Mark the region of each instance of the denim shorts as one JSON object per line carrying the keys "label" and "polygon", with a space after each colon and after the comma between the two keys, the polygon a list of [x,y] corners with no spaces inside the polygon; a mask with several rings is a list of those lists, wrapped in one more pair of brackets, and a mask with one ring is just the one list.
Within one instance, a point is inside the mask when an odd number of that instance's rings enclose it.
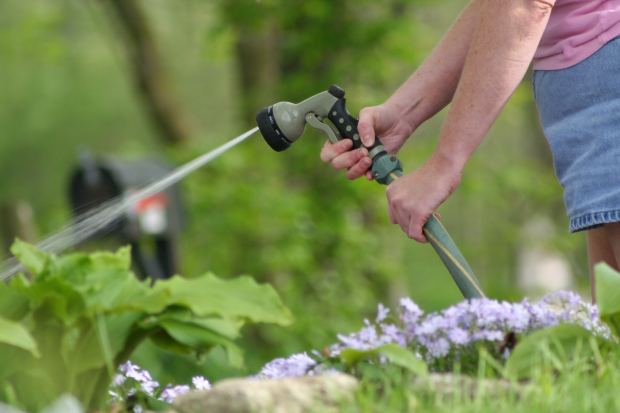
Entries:
{"label": "denim shorts", "polygon": [[608,223],[620,222],[620,36],[609,42],[590,57],[574,66],[562,70],[535,71],[533,79],[534,94],[544,131],[552,152],[556,174],[564,190],[564,201],[569,219],[569,230],[573,232],[589,229]]}

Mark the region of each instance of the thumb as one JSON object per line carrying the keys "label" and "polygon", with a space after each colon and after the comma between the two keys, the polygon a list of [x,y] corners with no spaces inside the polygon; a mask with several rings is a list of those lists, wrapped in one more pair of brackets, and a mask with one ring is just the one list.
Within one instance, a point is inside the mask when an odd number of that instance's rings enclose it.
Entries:
{"label": "thumb", "polygon": [[364,146],[369,147],[374,143],[375,137],[375,117],[376,111],[372,108],[365,108],[360,111],[358,126],[358,131],[360,135],[361,140]]}

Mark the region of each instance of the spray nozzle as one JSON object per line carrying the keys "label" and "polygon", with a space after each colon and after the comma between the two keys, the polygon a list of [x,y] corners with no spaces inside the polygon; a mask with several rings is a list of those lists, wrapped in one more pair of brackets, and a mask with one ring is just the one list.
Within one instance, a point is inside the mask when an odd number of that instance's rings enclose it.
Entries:
{"label": "spray nozzle", "polygon": [[[317,94],[299,103],[279,102],[260,111],[256,118],[259,129],[262,135],[271,148],[277,151],[283,151],[302,136],[306,124],[324,133],[329,140],[334,143],[342,139],[352,139],[354,149],[362,146],[357,126],[359,121],[349,113],[346,107],[345,91],[337,85],[332,85],[328,90]],[[378,136],[373,145],[367,148],[373,162],[371,169],[374,177],[379,183],[388,184],[397,176],[402,174],[401,162],[393,156],[388,155]]]}

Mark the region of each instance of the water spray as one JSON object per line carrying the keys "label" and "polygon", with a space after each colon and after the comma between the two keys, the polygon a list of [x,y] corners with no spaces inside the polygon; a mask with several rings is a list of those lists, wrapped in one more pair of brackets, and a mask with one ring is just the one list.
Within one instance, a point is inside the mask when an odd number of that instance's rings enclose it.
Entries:
{"label": "water spray", "polygon": [[[177,168],[168,174],[139,190],[128,195],[122,195],[110,200],[95,208],[80,215],[60,230],[37,244],[36,247],[43,251],[50,253],[59,253],[84,241],[122,217],[140,201],[163,191],[181,180],[193,172],[202,167],[255,134],[259,129],[255,127],[209,152],[204,154]],[[6,281],[19,272],[22,268],[18,261],[13,257],[6,260],[0,264],[0,281]]]}

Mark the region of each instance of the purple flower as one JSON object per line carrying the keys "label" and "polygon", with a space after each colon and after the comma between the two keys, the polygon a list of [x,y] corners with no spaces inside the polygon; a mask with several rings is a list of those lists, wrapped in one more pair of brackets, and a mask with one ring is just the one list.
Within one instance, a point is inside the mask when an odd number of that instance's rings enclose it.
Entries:
{"label": "purple flower", "polygon": [[[120,366],[119,367],[120,374],[116,375],[113,380],[113,384],[117,387],[121,386],[125,383],[127,379],[131,379],[140,384],[140,389],[147,394],[153,396],[156,389],[160,386],[157,381],[153,380],[149,372],[130,362],[132,361],[128,361]],[[129,392],[135,392],[135,389],[130,389]]]}
{"label": "purple flower", "polygon": [[[394,324],[384,323],[390,312],[382,303],[378,305],[375,323],[365,320],[362,329],[354,333],[337,335],[339,342],[329,347],[331,357],[337,357],[343,349],[349,348],[363,351],[375,349],[386,343],[395,343],[401,346],[410,348],[413,352],[424,357],[430,362],[452,355],[457,356],[475,343],[494,343],[491,349],[497,349],[496,343],[503,341],[509,332],[525,334],[562,323],[571,323],[579,325],[602,337],[612,337],[609,329],[599,320],[597,307],[584,302],[577,294],[570,292],[557,292],[545,296],[539,303],[532,303],[527,299],[514,303],[483,298],[463,301],[442,311],[425,315],[419,307],[409,298],[399,299],[398,318]],[[312,358],[310,368],[292,363],[294,356],[288,359],[277,359],[266,365],[261,372],[260,377],[273,378],[320,372],[320,368]],[[500,356],[505,358],[509,356],[510,349],[506,348]]]}
{"label": "purple flower", "polygon": [[429,355],[433,358],[438,358],[446,356],[450,351],[450,344],[447,339],[443,338],[439,338],[439,339],[427,342],[427,350]]}
{"label": "purple flower", "polygon": [[121,374],[116,374],[113,379],[113,385],[116,386],[120,386],[125,382],[126,378],[127,377]]}
{"label": "purple flower", "polygon": [[198,390],[207,390],[211,389],[211,385],[210,383],[205,377],[201,376],[194,376],[192,379],[192,383],[195,389]]}
{"label": "purple flower", "polygon": [[278,378],[302,376],[307,374],[318,364],[315,360],[311,358],[305,353],[301,353],[285,358],[279,358],[270,362],[264,366],[258,375],[259,378],[276,379]]}
{"label": "purple flower", "polygon": [[401,321],[407,326],[412,326],[416,324],[424,312],[409,298],[405,297],[400,299],[399,303],[400,317]]}
{"label": "purple flower", "polygon": [[190,391],[190,387],[187,385],[178,385],[174,386],[168,385],[161,393],[159,399],[168,403],[172,403],[177,397]]}
{"label": "purple flower", "polygon": [[395,343],[401,346],[406,346],[407,342],[404,334],[396,325],[392,324],[381,324],[382,337],[381,341],[385,341],[387,343]]}
{"label": "purple flower", "polygon": [[376,323],[381,323],[386,319],[389,314],[390,310],[381,303],[379,303],[377,309]]}
{"label": "purple flower", "polygon": [[148,381],[142,382],[140,386],[142,391],[151,396],[153,396],[155,391],[159,386],[159,382],[152,380]]}
{"label": "purple flower", "polygon": [[457,345],[464,345],[468,343],[470,339],[468,332],[462,328],[456,327],[456,328],[449,330],[447,334],[448,337],[451,342]]}

